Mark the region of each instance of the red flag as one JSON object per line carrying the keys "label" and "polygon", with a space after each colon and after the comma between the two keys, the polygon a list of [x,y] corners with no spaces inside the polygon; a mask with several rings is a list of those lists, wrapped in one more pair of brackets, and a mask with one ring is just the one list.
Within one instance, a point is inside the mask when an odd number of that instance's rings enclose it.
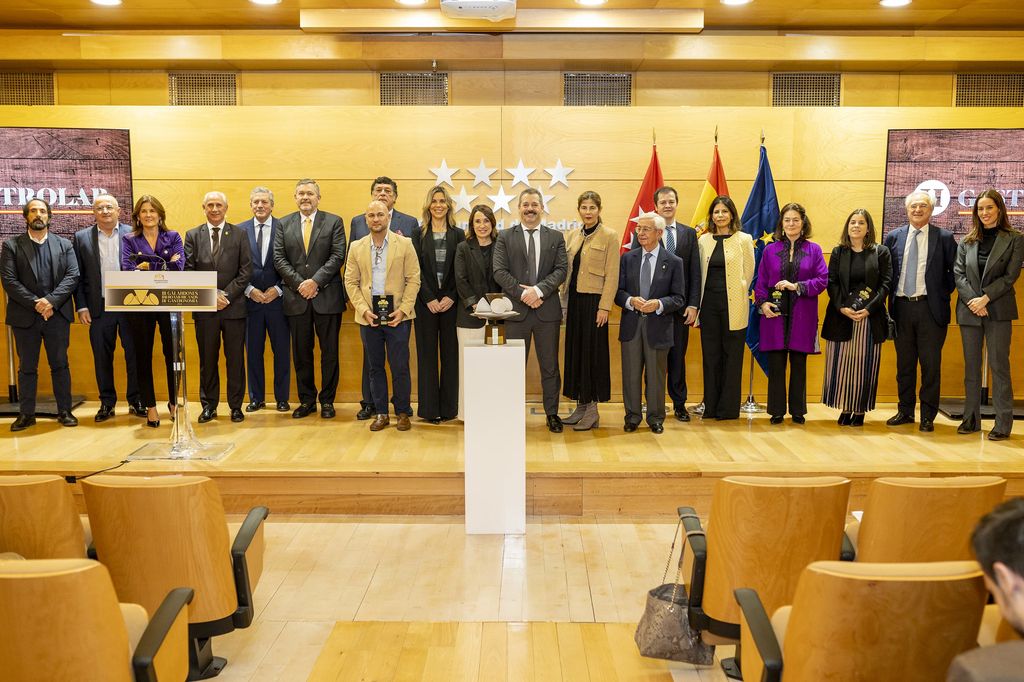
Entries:
{"label": "red flag", "polygon": [[708,212],[713,201],[719,195],[730,196],[723,167],[719,156],[717,142],[716,142],[710,169],[692,218],[690,223],[701,235],[707,228],[706,221]]}
{"label": "red flag", "polygon": [[627,252],[631,247],[637,216],[642,212],[651,212],[655,209],[654,192],[665,184],[657,154],[656,145],[652,145],[652,156],[634,204],[627,220],[619,253]]}

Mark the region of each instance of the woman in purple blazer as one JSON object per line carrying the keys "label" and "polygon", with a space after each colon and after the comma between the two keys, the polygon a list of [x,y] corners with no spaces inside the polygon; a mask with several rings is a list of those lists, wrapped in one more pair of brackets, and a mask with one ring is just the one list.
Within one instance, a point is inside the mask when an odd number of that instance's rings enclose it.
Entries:
{"label": "woman in purple blazer", "polygon": [[[183,243],[179,233],[167,229],[165,209],[154,196],[144,195],[136,202],[132,215],[132,234],[122,239],[121,260],[123,270],[183,270],[185,264]],[[155,327],[159,326],[166,371],[169,400],[168,407],[173,416],[176,394],[173,366],[174,353],[169,312],[132,312],[127,316],[136,351],[137,373],[141,400],[147,408],[147,426],[155,428],[161,424],[156,406],[152,361]]]}
{"label": "woman in purple blazer", "polygon": [[[781,423],[787,407],[794,423],[804,424],[806,411],[806,359],[808,354],[820,352],[818,341],[818,297],[828,286],[828,272],[821,248],[808,240],[811,234],[811,224],[802,205],[790,203],[783,207],[773,240],[765,249],[760,262],[755,290],[755,305],[764,317],[760,325],[760,349],[768,356],[768,411],[772,425]],[[787,393],[786,370],[787,360],[791,368]]]}

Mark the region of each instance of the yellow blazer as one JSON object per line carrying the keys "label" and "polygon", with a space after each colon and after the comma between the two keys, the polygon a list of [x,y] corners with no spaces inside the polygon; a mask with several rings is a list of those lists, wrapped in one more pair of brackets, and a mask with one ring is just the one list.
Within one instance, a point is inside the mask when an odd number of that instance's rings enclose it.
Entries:
{"label": "yellow blazer", "polygon": [[[729,316],[729,330],[734,331],[746,328],[748,324],[750,283],[754,275],[754,258],[753,241],[749,234],[739,231],[724,240],[723,246],[725,261],[727,301]],[[705,288],[708,264],[715,248],[715,240],[710,232],[699,236],[698,243],[701,266],[701,283],[702,301]]]}
{"label": "yellow blazer", "polygon": [[[388,241],[385,286],[385,293],[394,297],[397,308],[403,312],[405,319],[413,319],[415,315],[414,305],[420,288],[420,269],[417,255],[410,239],[398,233],[388,232]],[[372,292],[372,235],[368,235],[353,243],[349,251],[344,278],[346,290],[355,310],[355,320],[362,325],[368,325],[363,313],[371,310]]]}
{"label": "yellow blazer", "polygon": [[568,292],[568,286],[571,279],[573,262],[577,252],[581,250],[579,273],[577,277],[577,289],[578,293],[601,294],[599,309],[607,311],[611,310],[618,287],[620,237],[610,228],[601,224],[589,239],[585,239],[582,228],[575,229],[566,236],[566,248],[568,264],[567,276],[561,287],[561,294],[564,306]]}

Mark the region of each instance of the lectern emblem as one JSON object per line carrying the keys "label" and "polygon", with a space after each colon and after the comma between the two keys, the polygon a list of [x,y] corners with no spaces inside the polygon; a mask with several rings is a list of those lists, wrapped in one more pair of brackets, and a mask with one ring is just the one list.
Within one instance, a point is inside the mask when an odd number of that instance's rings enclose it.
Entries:
{"label": "lectern emblem", "polygon": [[126,295],[123,304],[127,306],[154,306],[159,305],[159,299],[155,294],[148,290],[134,290]]}

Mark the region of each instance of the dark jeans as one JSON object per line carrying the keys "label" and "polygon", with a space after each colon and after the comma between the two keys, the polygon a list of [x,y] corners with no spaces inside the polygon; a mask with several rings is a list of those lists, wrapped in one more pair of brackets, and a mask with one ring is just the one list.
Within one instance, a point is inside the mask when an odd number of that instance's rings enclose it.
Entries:
{"label": "dark jeans", "polygon": [[40,345],[44,345],[50,369],[54,394],[59,412],[71,412],[71,383],[67,352],[70,333],[70,323],[57,312],[46,322],[40,315],[29,328],[12,327],[19,361],[18,378],[20,403],[19,413],[29,416],[35,416],[38,379],[38,365],[40,354]]}
{"label": "dark jeans", "polygon": [[411,402],[411,376],[409,366],[409,342],[411,321],[407,320],[400,323],[397,327],[360,325],[361,337],[370,366],[371,391],[375,410],[380,415],[388,415],[388,391],[386,365],[391,367],[393,401],[396,414],[412,416]]}

